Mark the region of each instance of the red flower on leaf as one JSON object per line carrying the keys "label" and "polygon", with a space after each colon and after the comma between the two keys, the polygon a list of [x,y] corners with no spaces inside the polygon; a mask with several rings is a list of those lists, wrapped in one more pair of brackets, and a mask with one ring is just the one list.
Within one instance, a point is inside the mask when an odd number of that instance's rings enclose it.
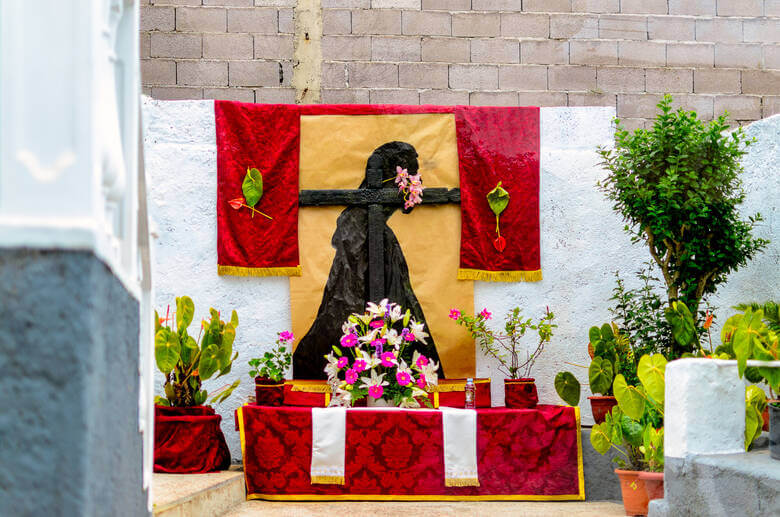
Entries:
{"label": "red flower on leaf", "polygon": [[504,237],[499,236],[493,241],[493,245],[496,250],[500,253],[505,249],[506,245],[506,241]]}
{"label": "red flower on leaf", "polygon": [[228,201],[228,202],[233,209],[238,210],[244,205],[245,201],[243,197],[239,197],[234,199]]}

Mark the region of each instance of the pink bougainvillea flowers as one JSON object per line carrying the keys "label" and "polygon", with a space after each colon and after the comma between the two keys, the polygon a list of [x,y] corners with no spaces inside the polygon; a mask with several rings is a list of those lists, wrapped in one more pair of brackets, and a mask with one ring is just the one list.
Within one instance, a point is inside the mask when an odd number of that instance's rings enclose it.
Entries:
{"label": "pink bougainvillea flowers", "polygon": [[458,320],[461,316],[461,311],[455,308],[452,308],[449,313],[449,318],[454,320]]}
{"label": "pink bougainvillea flowers", "polygon": [[384,391],[384,387],[380,385],[372,385],[368,387],[368,394],[375,399],[378,399],[382,397]]}
{"label": "pink bougainvillea flowers", "polygon": [[491,319],[492,315],[491,311],[490,313],[486,308],[483,308],[483,309],[479,314],[481,317],[487,320],[487,319]]}
{"label": "pink bougainvillea flowers", "polygon": [[396,373],[396,379],[399,385],[401,386],[405,386],[409,385],[412,381],[411,375],[406,371],[400,371]]}
{"label": "pink bougainvillea flowers", "polygon": [[358,339],[357,334],[351,333],[345,335],[341,338],[340,342],[342,346],[350,348],[356,346],[358,343]]}

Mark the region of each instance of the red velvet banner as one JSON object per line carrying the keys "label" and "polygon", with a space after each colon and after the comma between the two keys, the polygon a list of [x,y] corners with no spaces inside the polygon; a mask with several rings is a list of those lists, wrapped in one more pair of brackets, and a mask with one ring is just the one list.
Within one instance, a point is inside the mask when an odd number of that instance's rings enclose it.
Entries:
{"label": "red velvet banner", "polygon": [[[455,113],[457,133],[462,211],[461,249],[459,278],[501,281],[535,281],[541,279],[539,248],[539,108],[503,108],[460,106],[340,105],[270,105],[215,101],[218,178],[217,208],[218,230],[218,265],[220,274],[263,276],[274,275],[294,276],[300,274],[297,224],[300,115],[362,115],[432,113]],[[241,186],[248,167],[256,167],[263,175],[265,193],[256,208],[272,216],[273,220],[251,214],[247,208],[232,209],[228,201],[242,196]],[[501,235],[505,240],[505,247],[500,253],[495,247],[495,217],[485,197],[500,180],[511,199],[500,220]]]}
{"label": "red velvet banner", "polygon": [[515,410],[502,408],[477,409],[477,448],[480,487],[445,487],[444,480],[442,417],[438,410],[379,411],[375,410],[347,410],[345,485],[311,485],[310,478],[312,438],[310,408],[290,407],[277,408],[247,405],[238,410],[248,499],[309,500],[472,500],[585,500],[578,407],[541,405],[534,409]]}

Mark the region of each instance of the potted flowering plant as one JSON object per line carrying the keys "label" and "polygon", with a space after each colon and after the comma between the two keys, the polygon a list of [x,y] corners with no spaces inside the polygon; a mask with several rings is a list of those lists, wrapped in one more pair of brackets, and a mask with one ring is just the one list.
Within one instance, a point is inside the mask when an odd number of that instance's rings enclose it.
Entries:
{"label": "potted flowering plant", "polygon": [[255,383],[256,403],[260,405],[278,406],[282,404],[284,389],[284,376],[291,363],[293,336],[292,332],[284,331],[278,333],[275,349],[266,352],[261,358],[253,358],[248,363],[251,368],[249,375],[254,378]]}
{"label": "potted flowering plant", "polygon": [[[505,381],[505,406],[512,408],[534,408],[538,402],[538,396],[534,378],[530,377],[532,367],[550,340],[557,325],[553,324],[554,314],[547,309],[544,315],[536,323],[530,318],[524,318],[519,308],[515,307],[507,313],[504,329],[505,334],[495,332],[487,326],[487,320],[492,319],[492,314],[486,308],[474,316],[466,316],[457,309],[451,309],[449,317],[469,330],[472,336],[479,344],[482,351],[499,362],[499,368],[507,377]],[[521,359],[521,340],[528,330],[536,331],[539,339],[532,351],[525,349],[525,359]]]}
{"label": "potted flowering plant", "polygon": [[398,305],[385,299],[378,304],[369,302],[363,314],[353,313],[342,326],[343,334],[339,345],[334,345],[331,353],[326,356],[327,364],[325,368],[333,393],[331,405],[350,406],[356,401],[366,397],[368,407],[389,405],[411,408],[420,407],[420,400],[430,407],[426,388],[437,385],[439,364],[412,348],[415,344],[424,345],[429,334],[424,331],[424,325],[412,318],[409,310],[405,311]]}
{"label": "potted flowering plant", "polygon": [[[204,405],[208,397],[207,391],[202,388],[202,382],[213,377],[217,378],[229,373],[238,353],[232,350],[239,318],[234,310],[229,321],[221,321],[219,311],[210,308],[210,320],[202,320],[197,340],[187,332],[193,320],[195,308],[191,298],[184,296],[176,299],[176,312],[171,316],[169,307],[164,320],[156,312],[155,357],[157,366],[164,375],[164,397],[155,397],[155,427],[154,468],[157,472],[180,473],[208,472],[227,469],[230,464],[229,450],[220,426],[221,418],[212,407]],[[212,394],[211,403],[223,402],[241,382],[237,380]]]}

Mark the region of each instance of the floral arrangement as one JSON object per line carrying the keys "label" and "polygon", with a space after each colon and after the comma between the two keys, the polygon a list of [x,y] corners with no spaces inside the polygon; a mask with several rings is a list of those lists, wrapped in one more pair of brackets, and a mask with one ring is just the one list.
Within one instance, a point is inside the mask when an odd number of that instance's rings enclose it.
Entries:
{"label": "floral arrangement", "polygon": [[394,180],[395,184],[398,185],[399,193],[402,193],[404,197],[404,208],[409,209],[422,202],[422,197],[424,188],[422,185],[422,180],[419,172],[415,175],[410,175],[407,169],[397,166],[396,169],[396,176]]}
{"label": "floral arrangement", "polygon": [[404,311],[399,305],[384,299],[378,304],[369,302],[363,314],[353,313],[342,326],[343,335],[338,346],[333,346],[333,351],[326,356],[327,364],[324,370],[333,391],[332,405],[350,406],[357,400],[367,397],[374,400],[385,398],[395,405],[406,408],[419,408],[421,400],[430,407],[426,389],[437,384],[439,364],[415,350],[410,358],[408,346],[416,342],[426,344],[425,338],[430,335],[424,331],[424,325],[412,318],[409,310]]}
{"label": "floral arrangement", "polygon": [[249,375],[253,378],[257,376],[263,377],[277,382],[282,380],[291,363],[292,351],[292,345],[294,340],[294,336],[292,332],[284,331],[278,333],[278,338],[276,341],[276,348],[264,354],[262,358],[253,358],[247,363],[253,368],[249,371]]}
{"label": "floral arrangement", "polygon": [[[531,370],[536,360],[543,351],[545,346],[550,340],[557,325],[553,324],[554,314],[547,309],[544,316],[534,323],[531,318],[524,318],[518,306],[507,313],[505,325],[505,333],[498,333],[487,327],[487,320],[492,319],[492,314],[486,308],[474,316],[463,315],[459,309],[450,309],[449,317],[468,330],[486,354],[498,360],[499,364],[499,369],[511,379],[526,378],[530,377]],[[538,341],[533,351],[525,350],[525,360],[521,362],[521,339],[529,329],[538,332]]]}

